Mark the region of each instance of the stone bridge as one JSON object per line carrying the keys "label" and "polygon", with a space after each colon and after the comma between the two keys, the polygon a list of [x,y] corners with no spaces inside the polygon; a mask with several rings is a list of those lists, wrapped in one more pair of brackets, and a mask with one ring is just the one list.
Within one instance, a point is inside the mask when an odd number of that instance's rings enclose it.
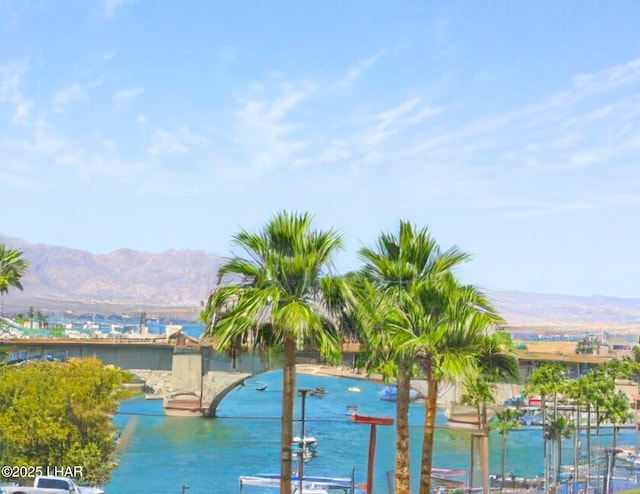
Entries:
{"label": "stone bridge", "polygon": [[110,364],[131,372],[142,379],[147,398],[162,399],[165,413],[169,415],[215,417],[218,405],[227,394],[250,376],[281,368],[282,364],[276,359],[270,359],[263,353],[248,353],[238,354],[233,357],[215,352],[209,347],[200,347],[196,339],[190,343],[179,345],[169,339],[149,340],[118,339],[80,340],[43,338],[39,339],[0,339],[0,346],[10,350],[13,361],[32,360],[66,360],[70,358],[81,358],[96,357],[106,365]]}
{"label": "stone bridge", "polygon": [[244,380],[258,373],[264,372],[270,369],[260,369],[260,372],[253,371],[249,372],[237,369],[219,370],[211,370],[211,361],[207,354],[208,349],[192,350],[176,349],[173,355],[173,361],[172,370],[128,369],[145,383],[146,399],[162,399],[165,413],[172,416],[196,416],[215,417],[218,405],[230,391],[243,384]]}

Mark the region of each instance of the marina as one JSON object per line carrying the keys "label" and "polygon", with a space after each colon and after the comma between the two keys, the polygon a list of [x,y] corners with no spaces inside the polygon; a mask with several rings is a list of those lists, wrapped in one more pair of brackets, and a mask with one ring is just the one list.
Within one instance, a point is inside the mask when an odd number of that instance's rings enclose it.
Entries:
{"label": "marina", "polygon": [[[281,384],[281,370],[257,376],[266,389],[258,393],[249,383],[230,392],[221,402],[216,419],[165,417],[160,401],[137,398],[124,402],[114,420],[122,428],[123,442],[120,465],[105,488],[106,492],[135,492],[140,493],[179,492],[182,485],[189,485],[189,493],[238,493],[240,477],[258,477],[279,471]],[[318,447],[315,455],[304,464],[304,476],[315,477],[348,478],[353,472],[357,494],[364,492],[361,488],[366,483],[369,441],[368,427],[354,423],[353,415],[395,418],[395,403],[380,400],[378,394],[383,387],[378,383],[355,379],[298,374],[296,387],[307,389],[322,388],[326,390],[322,397],[306,396],[305,437],[316,439]],[[543,441],[540,427],[524,427],[508,434],[505,491],[512,487],[533,491],[543,486]],[[438,413],[434,460],[434,473],[455,471],[458,475],[455,479],[441,477],[441,486],[465,485],[468,481],[471,431],[450,426],[444,413]],[[374,493],[388,494],[393,476],[395,427],[378,427],[373,476]],[[412,489],[417,493],[424,412],[424,402],[415,402],[410,405],[410,443]],[[592,486],[600,485],[605,471],[606,450],[611,447],[612,435],[594,433],[591,439],[593,451]],[[638,470],[633,462],[622,461],[621,453],[612,482],[615,489],[638,482]],[[497,488],[502,482],[496,474],[500,469],[500,435],[492,431],[490,438],[490,469],[493,486]],[[636,429],[628,428],[618,432],[618,443],[629,455],[639,447]],[[567,439],[563,447],[563,465],[573,465],[573,443]],[[267,486],[245,485],[245,494],[262,494],[277,492]],[[570,472],[564,472],[562,490],[572,489]],[[297,392],[294,417],[300,419],[302,400]],[[294,434],[301,437],[301,423],[299,419],[294,426]],[[581,462],[585,454],[582,440]],[[349,390],[356,387],[361,391],[355,393]]]}

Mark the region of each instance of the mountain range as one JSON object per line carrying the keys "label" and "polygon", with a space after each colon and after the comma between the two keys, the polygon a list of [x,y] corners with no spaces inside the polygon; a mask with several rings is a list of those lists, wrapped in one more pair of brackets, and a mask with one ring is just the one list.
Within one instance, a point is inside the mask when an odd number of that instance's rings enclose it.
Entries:
{"label": "mountain range", "polygon": [[[26,312],[30,306],[46,314],[67,311],[99,314],[146,312],[180,312],[194,317],[217,282],[217,271],[224,259],[215,254],[200,250],[170,250],[160,253],[122,249],[106,254],[96,254],[71,248],[31,243],[21,239],[0,234],[0,244],[23,251],[23,258],[29,261],[29,270],[22,279],[23,291],[12,289],[2,297],[2,312],[8,314]],[[640,299],[593,296],[589,297],[504,291],[487,291],[487,295],[510,327],[525,327],[572,328],[640,330]]]}

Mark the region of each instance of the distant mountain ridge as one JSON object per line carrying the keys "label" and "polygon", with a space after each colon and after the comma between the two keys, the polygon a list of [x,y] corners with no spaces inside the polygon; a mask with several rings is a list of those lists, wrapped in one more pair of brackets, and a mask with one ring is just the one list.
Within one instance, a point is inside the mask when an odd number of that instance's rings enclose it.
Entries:
{"label": "distant mountain ridge", "polygon": [[[24,291],[10,290],[3,298],[4,313],[25,312],[31,305],[38,310],[56,312],[67,310],[100,313],[107,313],[183,309],[194,315],[215,286],[218,269],[223,261],[223,257],[200,250],[171,250],[159,253],[121,249],[105,255],[99,255],[76,249],[39,244],[31,244],[21,239],[0,234],[0,243],[24,252],[23,257],[29,261],[31,267],[23,280]],[[640,330],[640,300],[599,296],[587,297],[502,291],[488,291],[487,295],[511,327],[567,327],[604,329],[611,328]]]}
{"label": "distant mountain ridge", "polygon": [[85,251],[42,244],[32,244],[16,238],[0,235],[0,244],[23,251],[23,258],[30,262],[29,270],[22,280],[23,291],[11,290],[4,297],[5,311],[22,311],[32,305],[40,310],[68,310],[107,313],[118,311],[150,310],[154,309],[199,307],[216,283],[218,269],[222,262],[222,257],[199,250],[174,250],[158,253],[121,249],[105,255],[97,255]]}

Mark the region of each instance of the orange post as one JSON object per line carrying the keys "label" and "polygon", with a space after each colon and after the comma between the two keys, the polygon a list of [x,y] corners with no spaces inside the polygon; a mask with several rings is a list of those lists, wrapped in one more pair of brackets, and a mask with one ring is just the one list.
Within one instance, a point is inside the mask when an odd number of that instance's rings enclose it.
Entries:
{"label": "orange post", "polygon": [[394,421],[392,418],[380,417],[375,417],[359,415],[356,413],[352,415],[352,420],[357,423],[368,424],[370,425],[370,434],[368,458],[367,478],[366,487],[366,494],[372,494],[374,461],[375,456],[376,434],[377,433],[376,426],[379,425],[393,425]]}

